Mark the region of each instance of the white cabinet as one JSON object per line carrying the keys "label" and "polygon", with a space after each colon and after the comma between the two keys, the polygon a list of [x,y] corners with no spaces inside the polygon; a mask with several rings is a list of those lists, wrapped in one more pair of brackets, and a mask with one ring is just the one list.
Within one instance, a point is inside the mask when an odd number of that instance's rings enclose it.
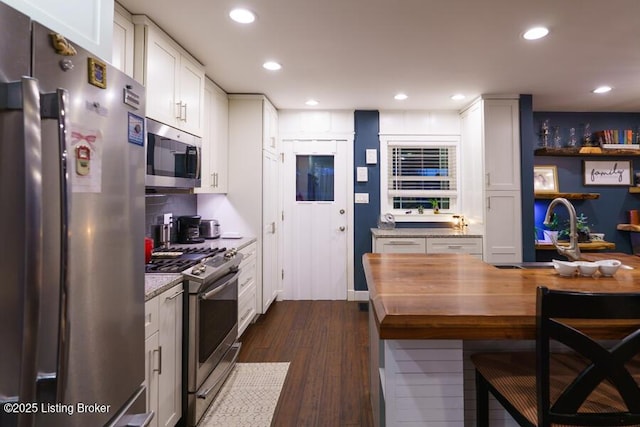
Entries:
{"label": "white cabinet", "polygon": [[117,3],[115,3],[113,30],[112,59],[111,61],[112,65],[133,78],[134,62],[134,26],[130,13]]}
{"label": "white cabinet", "polygon": [[[462,167],[467,177],[465,178],[464,215],[473,221],[484,225],[483,253],[485,262],[522,262],[521,186],[519,112],[519,99],[479,99],[461,114],[462,126],[463,154]],[[477,162],[478,157],[483,162]],[[477,165],[483,165],[481,170]]]}
{"label": "white cabinet", "polygon": [[277,111],[271,103],[265,102],[263,105],[263,149],[276,154],[279,152],[278,137],[278,116]]}
{"label": "white cabinet", "polygon": [[470,254],[482,259],[482,238],[460,237],[450,238],[430,237],[426,239],[426,254],[445,253],[453,254],[458,253]]}
{"label": "white cabinet", "polygon": [[243,254],[243,259],[239,267],[240,271],[238,282],[238,337],[240,337],[256,315],[256,269],[257,247],[256,243],[253,243],[239,250],[239,253]]}
{"label": "white cabinet", "polygon": [[15,8],[50,29],[61,34],[73,42],[102,59],[111,62],[112,48],[112,35],[114,15],[114,2],[101,0],[68,0],[62,1],[40,0],[1,0],[6,4]]}
{"label": "white cabinet", "polygon": [[205,84],[204,107],[204,128],[202,144],[201,187],[195,189],[197,193],[227,193],[228,187],[228,95],[212,81],[206,77]]}
{"label": "white cabinet", "polygon": [[[233,95],[229,96],[229,167],[228,200],[241,215],[247,227],[246,234],[257,235],[257,279],[256,283],[257,313],[265,313],[281,288],[281,271],[279,241],[281,220],[280,181],[280,170],[281,160],[277,140],[277,112],[265,96],[259,95]],[[265,149],[265,141],[274,141],[268,143],[270,148]]]}
{"label": "white cabinet", "polygon": [[426,240],[422,237],[401,237],[395,238],[380,238],[374,239],[374,252],[379,253],[426,253]]}
{"label": "white cabinet", "polygon": [[373,237],[372,247],[374,253],[411,253],[428,254],[451,253],[470,254],[482,260],[483,246],[481,237],[442,237],[426,236],[424,237],[403,235],[395,237]]}
{"label": "white cabinet", "polygon": [[134,77],[147,87],[146,116],[161,122],[201,137],[203,133],[203,113],[205,80],[204,67],[158,27],[144,15],[134,15],[132,18],[135,25],[135,58]]}
{"label": "white cabinet", "polygon": [[147,411],[153,411],[155,415],[150,425],[160,427],[175,426],[182,414],[182,335],[183,285],[181,283],[153,298],[145,303],[145,366],[147,390]]}
{"label": "white cabinet", "polygon": [[486,191],[520,191],[521,187],[520,156],[519,113],[519,100],[505,99],[483,100],[484,132],[484,160]]}

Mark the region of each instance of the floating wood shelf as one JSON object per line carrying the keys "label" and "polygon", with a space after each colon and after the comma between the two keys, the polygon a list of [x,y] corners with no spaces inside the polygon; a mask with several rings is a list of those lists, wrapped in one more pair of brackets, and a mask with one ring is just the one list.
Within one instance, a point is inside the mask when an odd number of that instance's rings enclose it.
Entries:
{"label": "floating wood shelf", "polygon": [[560,197],[568,199],[581,200],[588,200],[597,199],[601,196],[599,193],[535,193],[534,195],[535,199],[554,199]]}
{"label": "floating wood shelf", "polygon": [[[593,241],[592,242],[578,243],[580,250],[588,251],[605,250],[610,250],[615,249],[615,243],[611,242],[603,241]],[[556,250],[556,247],[552,243],[548,242],[549,243],[538,243],[535,245],[535,249],[540,250]],[[569,246],[569,242],[560,242],[559,245],[562,246]]]}
{"label": "floating wood shelf", "polygon": [[629,187],[629,193],[640,193],[640,187]]}
{"label": "floating wood shelf", "polygon": [[636,232],[640,232],[640,225],[628,224],[618,224],[617,226],[617,230],[626,231]]}
{"label": "floating wood shelf", "polygon": [[[577,147],[573,148],[540,148],[535,150],[534,153],[537,156],[624,156],[631,157],[640,155],[640,150],[636,149],[601,149],[598,147]],[[591,152],[585,152],[583,148],[589,148]]]}

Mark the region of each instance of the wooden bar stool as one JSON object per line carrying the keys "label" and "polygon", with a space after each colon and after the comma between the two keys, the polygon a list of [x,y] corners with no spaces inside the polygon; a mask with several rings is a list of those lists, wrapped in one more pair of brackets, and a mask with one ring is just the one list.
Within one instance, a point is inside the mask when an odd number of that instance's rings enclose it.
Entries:
{"label": "wooden bar stool", "polygon": [[[471,356],[476,371],[476,413],[478,426],[489,426],[488,393],[493,395],[521,426],[577,425],[582,426],[609,426],[640,425],[640,294],[587,293],[550,290],[540,286],[537,290],[537,328],[535,352],[478,353]],[[581,329],[589,322],[593,332],[594,320],[601,324],[624,320],[638,320],[636,325],[629,328],[625,337],[614,341],[598,342]],[[560,342],[561,351],[550,352],[551,342]]]}

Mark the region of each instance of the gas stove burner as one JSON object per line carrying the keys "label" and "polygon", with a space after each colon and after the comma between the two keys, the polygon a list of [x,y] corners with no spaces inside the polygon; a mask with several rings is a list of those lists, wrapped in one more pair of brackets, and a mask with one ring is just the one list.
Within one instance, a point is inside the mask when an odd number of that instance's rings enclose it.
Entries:
{"label": "gas stove burner", "polygon": [[179,255],[172,257],[168,257],[164,256],[164,252],[160,252],[157,257],[152,257],[152,262],[145,265],[145,273],[181,273],[187,269],[194,266],[206,258],[212,257],[216,254],[225,252],[227,248],[205,248],[191,247],[189,248],[179,248],[172,252]]}

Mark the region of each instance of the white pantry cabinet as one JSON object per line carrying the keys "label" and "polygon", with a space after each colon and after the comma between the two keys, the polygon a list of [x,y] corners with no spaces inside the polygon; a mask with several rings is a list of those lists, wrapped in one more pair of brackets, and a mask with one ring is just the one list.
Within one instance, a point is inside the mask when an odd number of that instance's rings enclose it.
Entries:
{"label": "white pantry cabinet", "polygon": [[134,78],[146,86],[147,92],[146,103],[147,107],[146,116],[189,133],[202,137],[203,132],[203,115],[205,76],[204,67],[186,51],[182,48],[147,17],[143,15],[134,15],[132,18],[135,25],[135,57]]}
{"label": "white pantry cabinet", "polygon": [[115,5],[113,28],[112,65],[132,78],[134,74],[134,26],[130,13],[117,3]]}
{"label": "white pantry cabinet", "polygon": [[155,413],[150,425],[160,427],[174,427],[182,416],[182,334],[183,284],[181,283],[145,302],[145,375],[147,387],[147,410]]}
{"label": "white pantry cabinet", "polygon": [[[469,178],[465,180],[465,193],[464,197],[465,216],[484,225],[484,261],[489,263],[522,262],[521,186],[519,111],[519,99],[486,99],[480,98],[461,113],[463,149],[463,169]],[[484,161],[478,162],[478,157]]]}
{"label": "white pantry cabinet", "polygon": [[208,194],[226,193],[228,189],[228,109],[229,103],[227,94],[211,80],[206,77],[205,84],[204,109],[204,128],[202,144],[201,186],[194,191],[200,194]]}
{"label": "white pantry cabinet", "polygon": [[238,282],[238,337],[240,337],[256,315],[256,269],[257,247],[256,243],[252,243],[237,251],[243,255],[242,261],[239,267],[240,271]]}
{"label": "white pantry cabinet", "polygon": [[[280,183],[279,182],[281,159],[277,139],[277,111],[264,95],[239,95],[229,94],[229,167],[228,200],[240,214],[249,228],[248,233],[257,236],[257,278],[256,285],[257,313],[265,313],[281,288],[281,271],[279,241],[281,221]],[[267,140],[269,148],[264,147]]]}

